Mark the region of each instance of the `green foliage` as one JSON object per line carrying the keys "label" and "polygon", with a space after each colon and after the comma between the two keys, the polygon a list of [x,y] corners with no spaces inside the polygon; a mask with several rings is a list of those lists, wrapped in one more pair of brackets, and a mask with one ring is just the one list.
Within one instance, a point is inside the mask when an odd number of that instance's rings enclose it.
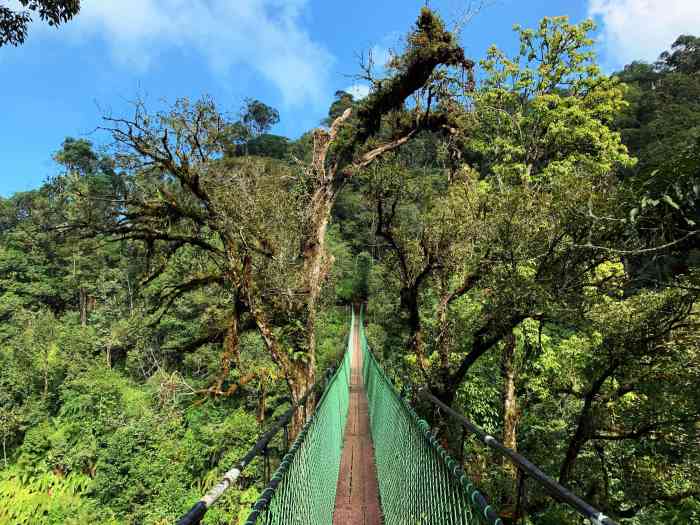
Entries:
{"label": "green foliage", "polygon": [[256,135],[260,135],[266,132],[273,126],[279,122],[279,112],[275,109],[257,100],[248,98],[245,102],[245,106],[242,119],[244,124]]}
{"label": "green foliage", "polygon": [[[688,385],[697,384],[697,289],[692,263],[665,288],[637,270],[660,237],[642,234],[655,227],[653,210],[676,214],[683,209],[680,194],[643,194],[629,190],[636,180],[614,176],[643,170],[628,153],[616,121],[634,106],[629,97],[633,90],[600,72],[592,54],[591,22],[573,25],[562,17],[544,19],[536,30],[518,29],[522,49],[512,59],[493,46],[482,64],[486,73],[473,98],[473,111],[460,115],[461,129],[442,144],[438,136],[426,159],[407,149],[365,171],[363,190],[375,214],[380,249],[370,296],[369,338],[398,382],[427,383],[431,389],[492,434],[506,433],[506,420],[515,421],[517,448],[550,474],[617,519],[629,518],[629,523],[650,523],[676,499],[694,509],[699,479],[690,472],[696,460],[697,396]],[[460,443],[459,432],[427,408],[425,415],[458,455],[464,446],[468,470],[505,509],[514,506],[515,481],[487,450],[474,442]],[[574,514],[531,489],[532,523],[575,523]],[[515,411],[506,412],[507,369],[514,384]],[[690,241],[677,245],[678,252],[694,262]],[[663,227],[668,242],[690,231]],[[506,361],[509,337],[514,339],[513,357]],[[642,67],[634,67],[642,82],[648,81]],[[648,136],[642,142],[650,147],[657,143]],[[695,105],[689,99],[679,114]],[[455,155],[466,161],[454,164]]]}
{"label": "green foliage", "polygon": [[[263,429],[289,406],[289,382],[299,390],[314,373],[335,363],[346,342],[349,304],[367,302],[367,337],[389,375],[400,386],[424,384],[493,435],[506,437],[506,419],[514,420],[516,448],[560,481],[624,524],[693,523],[699,519],[700,332],[698,322],[700,94],[698,38],[684,35],[653,65],[634,62],[613,78],[602,74],[592,51],[591,21],[573,24],[563,17],[545,18],[534,30],[516,27],[521,49],[511,58],[494,46],[486,53],[480,84],[459,80],[452,67],[469,72],[472,64],[437,15],[424,8],[403,52],[388,65],[392,76],[378,83],[363,101],[338,91],[324,125],[351,109],[321,166],[311,165],[325,131],[308,132],[295,141],[266,132],[280,120],[276,109],[247,98],[240,120],[228,121],[211,99],[178,101],[171,109],[151,116],[138,104],[135,119],[113,122],[117,148],[107,155],[85,140],[67,138],[54,157],[58,173],[39,189],[0,200],[0,523],[172,523],[244,455]],[[424,415],[438,425],[439,436],[463,456],[466,470],[506,510],[514,505],[515,477],[478,444],[429,411]],[[241,522],[262,488],[263,465],[256,461],[206,516],[207,525]],[[572,512],[529,487],[529,523],[577,523]],[[404,137],[412,141],[393,145],[373,162],[357,161],[381,144]],[[318,284],[307,268],[322,239]],[[319,186],[334,165],[332,185]],[[269,449],[281,454],[281,437]],[[311,301],[310,284],[320,289]]]}
{"label": "green foliage", "polygon": [[327,117],[321,123],[327,126],[330,126],[334,120],[343,114],[345,110],[353,106],[355,101],[353,95],[344,91],[340,90],[335,92],[335,99],[329,108]]}
{"label": "green foliage", "polygon": [[111,512],[98,506],[96,502],[87,497],[88,488],[91,482],[88,476],[77,474],[72,474],[65,477],[48,472],[28,480],[15,470],[9,469],[0,472],[0,501],[4,502],[0,510],[0,523],[19,525],[52,525],[65,524],[74,525],[97,522],[109,525],[116,525],[120,523]]}
{"label": "green foliage", "polygon": [[290,148],[289,141],[286,137],[264,133],[248,141],[245,147],[247,154],[255,156],[268,157],[278,159],[286,159]]}
{"label": "green foliage", "polygon": [[554,177],[572,170],[582,170],[593,176],[607,174],[616,166],[630,166],[634,163],[621,143],[619,134],[610,129],[609,124],[624,107],[623,89],[616,79],[604,76],[595,62],[589,34],[594,24],[589,20],[577,25],[569,23],[566,17],[543,18],[537,30],[516,28],[520,38],[520,54],[510,59],[495,46],[490,48],[481,64],[486,74],[482,87],[475,95],[477,131],[469,140],[469,146],[481,155],[480,169],[483,174],[490,174],[506,182],[535,180]]}
{"label": "green foliage", "polygon": [[27,29],[32,20],[32,13],[37,13],[42,21],[46,21],[51,26],[57,26],[70,20],[77,15],[80,9],[80,0],[19,0],[22,10],[13,9],[0,5],[0,47],[7,44],[17,46],[24,43],[27,36]]}
{"label": "green foliage", "polygon": [[636,200],[629,217],[636,227],[636,234],[656,244],[670,244],[669,249],[631,262],[635,271],[652,282],[669,280],[675,275],[687,273],[697,255],[699,246],[697,231],[700,220],[700,180],[697,173],[700,168],[700,91],[700,54],[697,37],[679,36],[669,52],[663,52],[656,64],[632,63],[617,75],[629,86],[626,95],[629,107],[616,116],[615,124],[628,148],[640,160],[635,167],[621,172],[620,176],[624,185]]}

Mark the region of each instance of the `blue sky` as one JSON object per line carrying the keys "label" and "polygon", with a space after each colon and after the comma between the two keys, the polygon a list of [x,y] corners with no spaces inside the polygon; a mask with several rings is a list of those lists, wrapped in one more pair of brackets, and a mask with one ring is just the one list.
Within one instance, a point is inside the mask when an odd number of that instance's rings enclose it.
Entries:
{"label": "blue sky", "polygon": [[[58,171],[50,157],[66,136],[83,137],[102,145],[108,138],[96,130],[103,114],[128,115],[130,101],[140,96],[153,108],[181,97],[196,98],[204,94],[212,95],[222,109],[235,114],[246,96],[255,97],[279,109],[282,120],[273,132],[294,137],[317,125],[326,112],[335,91],[356,85],[352,75],[359,71],[357,54],[372,48],[379,58],[396,45],[412,24],[424,0],[356,0],[348,3],[335,0],[84,0],[81,14],[73,21],[57,30],[36,23],[25,46],[0,48],[0,196],[37,187],[48,176]],[[700,33],[700,1],[692,0],[485,0],[485,7],[463,28],[462,41],[468,56],[478,60],[492,42],[510,51],[516,47],[511,25],[534,26],[543,15],[569,15],[574,22],[593,15],[598,22],[599,53],[606,69],[612,70],[635,58],[652,60],[682,32]],[[429,3],[450,23],[469,5],[469,0],[433,0]],[[15,0],[0,0],[0,4],[13,4]]]}

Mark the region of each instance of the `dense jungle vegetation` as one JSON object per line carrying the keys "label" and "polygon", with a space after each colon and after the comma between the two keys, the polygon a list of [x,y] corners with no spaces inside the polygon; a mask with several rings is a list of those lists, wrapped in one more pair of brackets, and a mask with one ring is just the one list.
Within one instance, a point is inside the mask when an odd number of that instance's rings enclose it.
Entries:
{"label": "dense jungle vegetation", "polygon": [[[279,118],[278,111],[255,99],[246,100],[239,119],[225,116],[211,99],[177,101],[170,109],[154,113],[136,103],[133,114],[104,120],[111,147],[103,150],[85,139],[66,138],[54,154],[56,173],[39,188],[0,200],[0,524],[50,524],[69,523],[166,524],[182,514],[342,352],[351,303],[367,302],[368,332],[373,348],[398,385],[421,385],[534,462],[566,486],[625,525],[700,523],[700,235],[700,37],[680,36],[655,64],[635,62],[610,77],[602,72],[593,54],[592,23],[572,24],[564,17],[546,18],[535,29],[516,28],[522,46],[514,57],[493,46],[480,61],[471,62],[437,16],[425,8],[381,79],[363,71],[373,90],[363,100],[339,91],[321,127],[293,140],[268,133]],[[506,514],[513,504],[516,473],[425,407],[419,407],[478,484]],[[206,516],[206,524],[238,523],[261,490],[264,465],[258,461],[245,471],[239,486]],[[530,524],[581,523],[534,494],[525,504]]]}

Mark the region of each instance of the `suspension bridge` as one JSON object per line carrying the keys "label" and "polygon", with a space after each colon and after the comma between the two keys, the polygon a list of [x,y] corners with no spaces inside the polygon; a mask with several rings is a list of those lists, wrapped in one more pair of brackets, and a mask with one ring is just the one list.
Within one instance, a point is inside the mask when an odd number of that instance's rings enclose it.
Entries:
{"label": "suspension bridge", "polygon": [[[201,523],[207,511],[236,481],[244,469],[257,457],[265,454],[268,444],[281,430],[286,428],[296,409],[304,406],[308,396],[320,393],[319,401],[252,508],[244,525],[252,525],[505,525],[497,510],[471,481],[460,464],[438,442],[426,421],[420,418],[406,399],[401,396],[376,360],[367,343],[361,309],[357,314],[353,309],[347,348],[338,367],[330,371],[272,426],[237,465],[178,521],[176,525],[192,525]],[[556,501],[567,505],[592,525],[617,525],[613,520],[560,485],[525,458],[505,446],[442,403],[425,390],[420,390],[419,395],[459,422],[467,432],[517,466],[521,479],[531,479]]]}

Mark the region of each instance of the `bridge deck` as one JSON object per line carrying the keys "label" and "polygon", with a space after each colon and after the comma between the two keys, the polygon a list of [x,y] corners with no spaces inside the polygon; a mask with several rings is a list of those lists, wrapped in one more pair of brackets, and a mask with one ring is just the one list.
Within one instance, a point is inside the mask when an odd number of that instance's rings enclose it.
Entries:
{"label": "bridge deck", "polygon": [[359,327],[356,322],[353,328],[353,341],[351,359],[350,397],[348,418],[344,434],[344,445],[338,482],[333,525],[382,525],[381,512],[373,447],[369,424],[368,402],[364,387],[362,373],[362,355],[359,343]]}

